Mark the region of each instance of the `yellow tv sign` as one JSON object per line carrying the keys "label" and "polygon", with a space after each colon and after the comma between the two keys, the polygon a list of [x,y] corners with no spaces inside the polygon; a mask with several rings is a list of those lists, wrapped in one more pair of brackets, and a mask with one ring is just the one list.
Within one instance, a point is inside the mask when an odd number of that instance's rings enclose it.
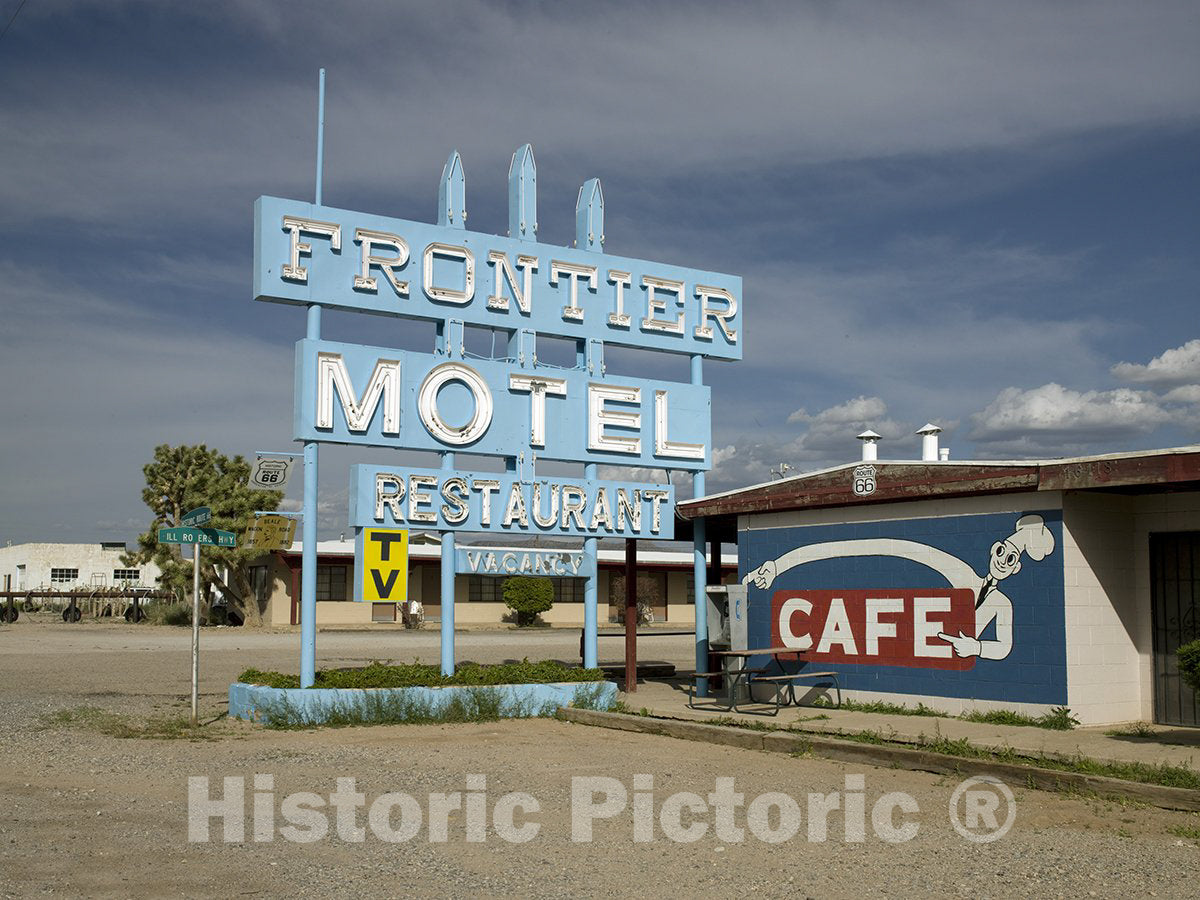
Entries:
{"label": "yellow tv sign", "polygon": [[360,599],[364,602],[378,602],[405,603],[407,596],[408,551],[408,531],[396,529],[366,528],[360,530],[356,542],[356,569],[359,573]]}

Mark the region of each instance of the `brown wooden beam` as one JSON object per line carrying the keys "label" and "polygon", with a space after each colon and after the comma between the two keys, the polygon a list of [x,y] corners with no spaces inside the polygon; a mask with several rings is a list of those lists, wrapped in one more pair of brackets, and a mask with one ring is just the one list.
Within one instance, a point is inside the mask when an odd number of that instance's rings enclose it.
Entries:
{"label": "brown wooden beam", "polygon": [[625,658],[625,692],[632,693],[637,691],[637,655],[636,650],[638,619],[637,596],[637,539],[627,538],[625,544]]}

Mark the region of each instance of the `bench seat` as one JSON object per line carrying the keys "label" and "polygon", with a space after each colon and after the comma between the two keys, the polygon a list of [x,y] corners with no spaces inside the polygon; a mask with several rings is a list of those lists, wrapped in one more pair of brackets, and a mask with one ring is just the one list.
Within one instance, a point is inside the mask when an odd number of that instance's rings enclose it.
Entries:
{"label": "bench seat", "polygon": [[802,671],[794,673],[768,676],[756,676],[752,678],[751,683],[774,683],[782,686],[786,685],[789,695],[789,705],[798,705],[795,694],[795,679],[831,679],[837,695],[836,708],[841,708],[841,691],[837,672],[829,671]]}

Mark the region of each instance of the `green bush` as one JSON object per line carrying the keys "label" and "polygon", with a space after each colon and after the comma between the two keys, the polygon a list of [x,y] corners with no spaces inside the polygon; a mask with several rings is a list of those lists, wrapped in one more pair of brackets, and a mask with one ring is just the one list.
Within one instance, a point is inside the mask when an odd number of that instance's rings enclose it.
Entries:
{"label": "green bush", "polygon": [[533,625],[539,614],[547,611],[552,607],[554,596],[553,584],[549,579],[529,576],[517,576],[506,579],[503,589],[504,602],[515,614],[518,627],[528,627]]}
{"label": "green bush", "polygon": [[1183,681],[1196,691],[1200,691],[1200,640],[1196,640],[1179,647],[1177,652],[1179,673]]}
{"label": "green bush", "polygon": [[[391,665],[375,662],[361,668],[316,671],[314,688],[390,688],[424,686],[488,686],[514,684],[597,682],[604,678],[601,670],[572,667],[550,660],[531,662],[526,659],[518,663],[487,665],[465,663],[457,667],[453,676],[442,676],[439,666],[415,663],[403,665]],[[299,688],[299,676],[250,668],[237,677],[239,682],[279,688]]]}

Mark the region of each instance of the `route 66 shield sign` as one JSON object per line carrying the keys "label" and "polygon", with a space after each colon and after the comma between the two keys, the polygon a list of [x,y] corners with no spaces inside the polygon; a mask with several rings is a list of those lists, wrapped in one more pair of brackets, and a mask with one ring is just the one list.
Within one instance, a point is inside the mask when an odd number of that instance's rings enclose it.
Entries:
{"label": "route 66 shield sign", "polygon": [[249,482],[252,487],[274,490],[281,490],[286,486],[294,460],[290,457],[263,456],[259,455],[256,459],[251,470]]}
{"label": "route 66 shield sign", "polygon": [[874,492],[876,488],[876,470],[874,466],[864,465],[856,467],[853,471],[853,491],[856,496],[867,496]]}

